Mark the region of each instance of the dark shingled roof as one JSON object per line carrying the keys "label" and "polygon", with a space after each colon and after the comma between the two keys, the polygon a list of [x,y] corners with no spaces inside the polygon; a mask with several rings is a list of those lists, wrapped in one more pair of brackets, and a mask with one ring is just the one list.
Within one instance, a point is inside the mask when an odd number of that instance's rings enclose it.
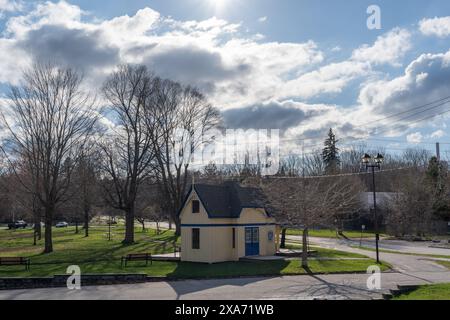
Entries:
{"label": "dark shingled roof", "polygon": [[251,187],[241,187],[237,182],[227,182],[221,185],[194,184],[194,188],[198,195],[210,218],[239,218],[243,208],[265,208],[266,199],[263,193],[260,189]]}

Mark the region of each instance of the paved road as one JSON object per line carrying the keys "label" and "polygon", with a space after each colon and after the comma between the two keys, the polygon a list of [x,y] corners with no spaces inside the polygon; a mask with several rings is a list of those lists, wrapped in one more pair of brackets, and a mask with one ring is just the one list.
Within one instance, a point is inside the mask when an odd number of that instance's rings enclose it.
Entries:
{"label": "paved road", "polygon": [[[412,242],[401,240],[383,240],[383,238],[380,242],[380,248],[387,250],[400,251],[406,253],[427,254],[440,255],[445,255],[450,256],[450,248],[441,248],[429,247],[433,245],[437,245],[430,242]],[[375,248],[375,240],[371,239],[363,239],[362,246],[366,247]],[[355,245],[359,246],[360,241],[355,239],[356,240],[339,240],[349,245]],[[329,239],[332,240],[337,240],[335,239]]]}
{"label": "paved road", "polygon": [[422,279],[398,273],[384,273],[382,277],[382,291],[369,291],[366,286],[367,276],[362,274],[354,275],[295,276],[267,278],[253,278],[218,280],[199,280],[151,283],[128,285],[85,287],[78,291],[70,291],[64,288],[0,291],[0,299],[25,299],[76,300],[80,299],[99,300],[129,299],[138,300],[176,300],[213,300],[217,299],[224,300],[233,300],[262,299],[275,300],[279,299],[288,300],[300,300],[323,299],[333,300],[340,299],[364,300],[373,299],[380,299],[382,293],[395,288],[397,284],[424,284],[429,282]]}

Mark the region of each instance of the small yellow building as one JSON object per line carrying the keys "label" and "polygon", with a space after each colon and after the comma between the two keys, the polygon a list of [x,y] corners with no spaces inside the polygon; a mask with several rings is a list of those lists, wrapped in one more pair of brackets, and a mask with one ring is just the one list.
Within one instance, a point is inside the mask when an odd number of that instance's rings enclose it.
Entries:
{"label": "small yellow building", "polygon": [[222,185],[214,185],[196,184],[190,188],[183,205],[179,213],[181,222],[181,260],[191,262],[214,263],[229,261],[238,261],[241,257],[275,255],[277,250],[276,227],[275,221],[269,214],[265,208],[264,196],[259,189],[243,187],[236,183],[229,182]]}

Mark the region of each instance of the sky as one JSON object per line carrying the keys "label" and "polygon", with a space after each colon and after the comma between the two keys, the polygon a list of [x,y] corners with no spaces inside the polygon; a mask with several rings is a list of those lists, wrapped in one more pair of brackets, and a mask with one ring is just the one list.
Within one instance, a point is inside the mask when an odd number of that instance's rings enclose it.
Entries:
{"label": "sky", "polygon": [[[8,86],[20,84],[21,71],[35,60],[49,59],[78,69],[85,74],[88,88],[95,91],[113,69],[121,63],[145,64],[159,76],[197,86],[222,113],[227,128],[254,129],[280,129],[284,143],[294,152],[319,146],[330,127],[335,130],[343,147],[362,142],[396,152],[411,147],[433,149],[436,142],[442,142],[444,151],[450,148],[450,138],[447,128],[450,123],[450,2],[446,0],[398,0],[394,1],[336,0],[211,0],[53,1],[0,0],[0,97],[5,102]],[[375,3],[381,10],[381,29],[371,30],[367,27],[367,8]]]}

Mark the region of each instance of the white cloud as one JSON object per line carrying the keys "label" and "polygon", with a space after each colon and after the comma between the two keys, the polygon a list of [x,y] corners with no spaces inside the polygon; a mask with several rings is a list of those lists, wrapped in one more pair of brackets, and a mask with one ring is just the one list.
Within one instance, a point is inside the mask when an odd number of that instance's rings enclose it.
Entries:
{"label": "white cloud", "polygon": [[99,27],[105,35],[107,35],[109,40],[117,44],[123,41],[129,42],[134,40],[139,41],[141,37],[145,36],[146,33],[154,28],[160,18],[160,14],[150,8],[146,8],[138,11],[135,15],[131,17],[127,15],[114,18],[103,22]]}
{"label": "white cloud", "polygon": [[[20,71],[33,58],[50,57],[62,63],[84,68],[91,85],[100,85],[106,75],[117,63],[143,63],[152,67],[157,74],[199,86],[217,106],[225,108],[248,105],[276,97],[286,81],[297,78],[324,60],[323,54],[312,40],[302,43],[264,42],[262,35],[250,34],[242,29],[241,23],[233,23],[214,17],[201,21],[178,21],[161,15],[152,9],[144,8],[132,16],[125,15],[107,20],[99,20],[80,8],[65,1],[37,3],[30,12],[12,17],[6,21],[6,38],[0,38],[0,46],[10,49],[1,51],[0,56],[5,68],[0,70],[0,81],[4,82],[13,81],[20,76]],[[283,92],[284,97],[293,96],[295,92]],[[11,63],[11,52],[17,54],[13,57],[18,63]]]}
{"label": "white cloud", "polygon": [[437,17],[430,19],[424,19],[420,21],[419,26],[420,31],[425,35],[430,36],[435,36],[443,38],[448,37],[450,34],[450,16],[446,17]]}
{"label": "white cloud", "polygon": [[[384,115],[405,112],[419,106],[426,105],[434,101],[450,96],[450,88],[447,81],[450,77],[450,66],[447,62],[447,58],[450,54],[450,51],[446,53],[436,54],[423,54],[409,64],[403,75],[389,80],[377,80],[366,83],[361,89],[359,97],[359,102],[363,107],[364,112],[372,114],[376,117]],[[421,108],[422,112],[410,117],[403,122],[407,123],[412,123],[425,117],[441,112],[448,107],[445,105],[440,105],[436,104],[436,108],[431,105],[427,108]]]}
{"label": "white cloud", "polygon": [[22,10],[23,6],[23,5],[21,1],[7,0],[0,0],[0,13],[3,12],[11,12],[18,11]]}
{"label": "white cloud", "polygon": [[432,138],[441,138],[445,136],[446,135],[444,131],[442,130],[438,130],[434,132],[429,136]]}
{"label": "white cloud", "polygon": [[342,48],[340,46],[336,46],[332,48],[331,51],[334,52],[338,52],[342,51]]}
{"label": "white cloud", "polygon": [[[90,76],[96,77],[90,80],[91,85],[100,84],[108,72],[118,63],[143,63],[149,65],[158,75],[199,86],[216,105],[224,109],[246,106],[273,99],[282,100],[293,98],[310,99],[325,93],[337,94],[343,91],[352,80],[369,76],[373,72],[370,63],[357,59],[395,43],[396,39],[409,37],[403,30],[397,29],[378,39],[372,47],[360,48],[352,59],[322,65],[325,60],[325,55],[313,40],[302,43],[264,42],[264,36],[246,33],[240,23],[233,23],[214,17],[201,21],[178,21],[161,15],[153,9],[144,8],[132,16],[126,15],[103,21],[93,18],[80,8],[65,1],[56,3],[48,2],[38,4],[31,12],[11,18],[7,21],[8,42],[17,52],[22,51],[20,62],[27,62],[32,57],[44,57],[50,55],[77,67],[84,63]],[[5,80],[13,74],[20,74],[18,64],[12,65],[8,63],[5,70],[0,70],[0,81]],[[392,63],[402,54],[398,52],[389,58]],[[88,16],[92,19],[81,19]],[[336,47],[333,51],[341,50]]]}
{"label": "white cloud", "polygon": [[370,67],[369,63],[350,61],[342,61],[344,62],[333,63],[329,64],[307,73],[285,83],[280,94],[284,96],[295,93],[295,96],[303,98],[311,98],[318,95],[326,93],[340,93],[347,86],[349,82],[370,73]]}
{"label": "white cloud", "polygon": [[[97,19],[80,8],[65,1],[37,3],[31,11],[11,17],[6,21],[7,31],[0,40],[0,83],[17,83],[21,69],[29,64],[33,57],[50,57],[77,67],[84,67],[89,86],[94,89],[100,85],[108,73],[119,63],[142,63],[151,67],[158,75],[198,86],[205,92],[212,103],[224,111],[239,108],[278,111],[282,112],[273,116],[284,128],[288,137],[322,135],[324,128],[332,127],[351,136],[360,136],[367,132],[365,128],[358,128],[357,123],[369,116],[374,117],[406,110],[412,106],[438,99],[450,91],[447,85],[450,74],[450,53],[434,55],[423,55],[410,64],[403,75],[392,79],[381,77],[375,72],[375,67],[382,64],[399,65],[402,58],[411,46],[411,34],[406,30],[397,28],[378,38],[372,46],[366,45],[355,50],[348,60],[336,61],[326,55],[317,43],[311,40],[301,43],[265,41],[263,35],[249,33],[240,23],[234,23],[214,17],[201,21],[180,21],[165,17],[153,9],[145,8],[130,16],[126,15],[106,20]],[[331,104],[307,103],[308,99],[321,97],[325,94],[340,94],[355,80],[362,82],[358,103],[354,106],[340,106]],[[342,48],[336,47],[325,51],[339,52]],[[259,123],[272,120],[262,117]],[[297,119],[290,119],[289,115],[296,115]],[[297,125],[294,120],[299,120],[301,124]]]}
{"label": "white cloud", "polygon": [[408,143],[417,144],[421,143],[423,139],[423,135],[419,132],[415,132],[417,133],[413,133],[406,136],[407,140]]}
{"label": "white cloud", "polygon": [[32,11],[26,14],[12,17],[6,22],[6,33],[18,38],[25,36],[28,31],[38,29],[45,25],[60,25],[69,28],[81,28],[85,26],[81,22],[81,17],[86,13],[77,6],[69,4],[69,3],[63,0],[57,3],[50,2],[38,3]]}
{"label": "white cloud", "polygon": [[257,20],[262,23],[267,21],[268,19],[268,17],[266,16],[262,16],[264,17],[261,17]]}
{"label": "white cloud", "polygon": [[352,58],[357,61],[367,61],[376,65],[385,64],[389,64],[395,66],[400,66],[400,60],[411,48],[411,33],[404,29],[396,28],[383,35],[378,37],[376,41],[372,46],[364,45],[353,52]]}

